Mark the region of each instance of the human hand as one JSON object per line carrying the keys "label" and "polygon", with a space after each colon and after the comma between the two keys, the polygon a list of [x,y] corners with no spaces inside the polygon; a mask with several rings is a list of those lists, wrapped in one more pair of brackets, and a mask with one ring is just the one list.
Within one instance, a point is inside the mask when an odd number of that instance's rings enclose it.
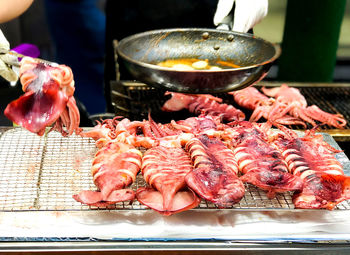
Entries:
{"label": "human hand", "polygon": [[[218,29],[223,29],[227,30],[231,29],[238,32],[246,32],[257,24],[267,15],[268,7],[268,0],[219,0],[217,5],[217,9],[214,18],[214,23]],[[232,9],[235,2],[234,16],[232,14]]]}
{"label": "human hand", "polygon": [[10,44],[9,43],[3,34],[1,30],[0,31],[0,75],[8,81],[10,82],[14,82],[18,80],[18,76],[14,70],[8,65],[4,62],[12,62],[15,57],[6,53],[8,52],[10,48]]}

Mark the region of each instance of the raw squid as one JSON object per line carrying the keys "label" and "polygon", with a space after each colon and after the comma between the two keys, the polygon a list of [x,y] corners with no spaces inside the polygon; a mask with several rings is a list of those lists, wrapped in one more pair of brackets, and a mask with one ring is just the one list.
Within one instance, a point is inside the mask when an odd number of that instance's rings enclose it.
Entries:
{"label": "raw squid", "polygon": [[193,138],[187,142],[186,149],[190,153],[194,168],[191,172],[186,175],[186,181],[187,185],[203,198],[215,204],[220,207],[229,207],[241,200],[244,195],[245,191],[244,185],[237,175],[238,171],[237,163],[235,161],[233,153],[219,140],[215,138],[210,138],[206,135],[201,135],[197,138]]}
{"label": "raw squid", "polygon": [[52,66],[38,62],[31,58],[26,57],[21,60],[20,75],[20,80],[25,94],[16,100],[12,101],[5,109],[5,114],[8,119],[30,131],[39,135],[44,135],[45,128],[52,125],[52,130],[56,130],[60,132],[65,136],[80,132],[79,123],[80,125],[80,114],[73,96],[75,90],[73,76],[71,69],[64,65]]}
{"label": "raw squid", "polygon": [[262,90],[266,95],[277,98],[275,100],[281,104],[280,112],[282,111],[311,124],[311,125],[316,126],[315,120],[322,122],[322,124],[327,124],[334,127],[338,128],[342,128],[346,125],[346,121],[342,115],[338,114],[331,114],[323,111],[315,105],[308,107],[307,102],[304,96],[300,92],[297,88],[290,87],[286,84],[282,84],[280,87],[268,89],[263,87]]}
{"label": "raw squid", "polygon": [[75,200],[84,204],[98,206],[102,207],[119,202],[134,199],[135,195],[134,191],[130,189],[124,189],[134,182],[141,167],[142,153],[134,147],[134,146],[116,141],[109,141],[100,149],[99,149],[94,158],[91,171],[93,176],[94,183],[98,189],[97,191],[92,191],[88,190],[82,191],[78,194],[73,196]]}
{"label": "raw squid", "polygon": [[302,180],[298,177],[291,174],[288,169],[285,161],[282,155],[268,140],[267,134],[269,125],[263,126],[259,128],[255,125],[249,122],[242,122],[230,129],[225,130],[233,135],[229,137],[229,147],[232,149],[238,164],[238,168],[243,175],[241,181],[250,183],[266,191],[269,198],[274,198],[276,193],[282,193],[288,191],[292,191],[301,190],[303,186]]}
{"label": "raw squid", "polygon": [[222,99],[220,98],[205,94],[193,95],[188,95],[179,93],[171,92],[166,92],[165,96],[171,94],[172,97],[167,101],[165,103],[162,108],[163,111],[179,111],[183,109],[187,109],[191,112],[199,115],[202,114],[209,116],[220,117],[224,120],[229,121],[244,120],[245,116],[243,112],[230,105],[222,103]]}
{"label": "raw squid", "polygon": [[118,116],[112,119],[106,119],[101,122],[97,122],[98,124],[93,128],[80,133],[81,137],[89,137],[94,139],[98,148],[102,147],[105,143],[112,140],[121,142],[132,145],[138,147],[150,148],[154,146],[158,145],[158,141],[149,136],[149,132],[147,127],[150,125],[147,121],[139,122],[141,121],[130,121],[129,119]]}
{"label": "raw squid", "polygon": [[306,129],[306,124],[300,119],[292,116],[288,114],[289,109],[287,109],[286,105],[279,102],[272,98],[270,98],[259,92],[256,88],[251,86],[251,87],[228,93],[233,95],[235,102],[239,105],[253,111],[250,117],[249,121],[254,122],[259,121],[262,117],[271,122],[284,125],[303,125]]}
{"label": "raw squid", "polygon": [[[191,156],[194,169],[186,175],[186,181],[187,185],[203,198],[216,204],[220,207],[228,207],[240,201],[244,194],[244,186],[237,176],[238,169],[234,159],[233,154],[221,141],[214,137],[219,134],[218,127],[220,124],[217,119],[215,120],[210,116],[201,116],[199,117],[192,117],[185,120],[181,120],[177,122],[172,121],[173,128],[186,132],[177,136],[176,140],[181,140],[181,143],[177,142],[178,146],[184,145]],[[159,142],[164,145],[164,138]]]}
{"label": "raw squid", "polygon": [[142,167],[142,173],[146,182],[151,186],[137,189],[136,197],[139,202],[164,215],[169,215],[194,208],[200,203],[200,200],[193,191],[186,188],[185,177],[192,169],[191,159],[182,148],[159,146],[157,146],[146,151],[143,158]]}
{"label": "raw squid", "polygon": [[172,127],[178,130],[196,135],[199,134],[206,134],[211,137],[216,135],[215,134],[217,133],[218,129],[221,125],[220,121],[210,116],[201,116],[197,117],[191,117],[184,120],[175,121],[171,121],[171,123]]}
{"label": "raw squid", "polygon": [[302,191],[294,193],[293,202],[296,208],[310,208],[314,209],[319,208],[333,209],[339,203],[350,198],[350,177],[344,175],[342,166],[338,160],[334,157],[334,153],[339,152],[324,141],[321,134],[315,134],[315,130],[308,131],[305,136],[300,139],[294,131],[281,128],[285,131],[285,135],[280,135],[275,142],[287,162],[290,169],[295,176],[300,176],[304,183]]}
{"label": "raw squid", "polygon": [[[236,121],[226,124],[221,123],[221,116],[209,116],[203,115],[165,124],[155,123],[149,115],[149,120],[139,121],[132,121],[118,117],[100,122],[94,129],[82,133],[82,135],[95,138],[102,154],[96,154],[93,173],[97,191],[84,191],[73,197],[78,201],[91,205],[103,206],[120,201],[131,200],[136,196],[134,192],[126,188],[135,179],[140,167],[145,180],[150,186],[139,188],[135,193],[139,202],[164,215],[170,215],[196,207],[200,202],[200,197],[216,204],[219,208],[230,207],[241,200],[245,191],[243,182],[248,182],[266,191],[269,198],[273,198],[277,192],[296,191],[293,200],[296,208],[324,208],[331,209],[338,203],[349,198],[350,177],[344,176],[341,166],[333,156],[334,150],[315,134],[311,132],[303,138],[299,138],[290,130],[277,124],[286,134],[282,135],[271,131],[271,123],[253,123],[246,121]],[[120,179],[116,178],[118,169],[128,169],[129,174]],[[130,167],[119,167],[117,163],[124,158]],[[142,153],[133,146],[138,146],[147,149],[141,162]],[[130,149],[131,154],[123,154],[123,146]],[[115,144],[122,144],[115,150],[109,146]],[[113,180],[116,184],[110,185],[107,180]],[[102,179],[97,179],[101,172]],[[104,176],[104,168],[108,170]],[[114,160],[120,154],[120,159]],[[238,171],[242,176],[238,177]]]}

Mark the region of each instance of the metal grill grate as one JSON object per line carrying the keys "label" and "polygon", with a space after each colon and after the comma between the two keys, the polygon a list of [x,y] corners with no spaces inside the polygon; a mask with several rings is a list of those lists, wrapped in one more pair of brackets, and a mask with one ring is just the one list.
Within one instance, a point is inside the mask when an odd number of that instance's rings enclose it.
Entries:
{"label": "metal grill grate", "polygon": [[[82,205],[73,199],[72,195],[86,189],[95,190],[90,171],[93,157],[96,151],[95,142],[91,139],[78,136],[62,137],[59,133],[53,132],[41,137],[20,128],[0,128],[0,211],[34,211],[69,210],[73,211],[92,210],[100,210],[100,208]],[[290,193],[280,194],[274,199],[268,199],[265,192],[251,185],[246,184],[246,194],[239,204],[225,210],[279,210],[294,209]],[[146,210],[147,208],[135,200],[132,204],[125,202],[114,205],[106,209],[113,210]],[[219,209],[214,205],[203,200],[195,210],[214,210]],[[132,186],[133,190],[146,185],[142,177],[138,176],[137,180]],[[336,206],[338,210],[350,209],[350,201],[346,201]],[[346,159],[344,163],[348,164],[350,160]]]}

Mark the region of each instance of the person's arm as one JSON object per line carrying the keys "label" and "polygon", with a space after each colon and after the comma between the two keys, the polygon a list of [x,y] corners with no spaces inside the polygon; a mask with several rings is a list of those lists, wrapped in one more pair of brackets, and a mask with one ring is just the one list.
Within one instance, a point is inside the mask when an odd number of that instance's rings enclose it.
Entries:
{"label": "person's arm", "polygon": [[6,22],[19,16],[28,9],[31,4],[32,4],[33,0],[0,0],[0,23]]}

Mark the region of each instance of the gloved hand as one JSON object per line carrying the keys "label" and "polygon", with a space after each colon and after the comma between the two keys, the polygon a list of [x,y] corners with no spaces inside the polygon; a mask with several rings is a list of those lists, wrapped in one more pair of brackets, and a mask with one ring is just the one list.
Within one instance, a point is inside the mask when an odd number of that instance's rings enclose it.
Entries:
{"label": "gloved hand", "polygon": [[[268,7],[268,0],[219,0],[217,5],[217,9],[214,18],[214,23],[218,29],[223,29],[227,30],[231,29],[238,32],[246,32],[257,24],[267,15]],[[231,12],[235,1],[234,16]]]}
{"label": "gloved hand", "polygon": [[18,76],[15,71],[11,68],[12,67],[8,65],[4,62],[14,62],[8,60],[12,60],[17,57],[7,54],[1,54],[8,51],[9,51],[10,47],[9,43],[3,34],[1,30],[0,31],[0,76],[1,76],[10,82],[14,82],[18,80]]}

